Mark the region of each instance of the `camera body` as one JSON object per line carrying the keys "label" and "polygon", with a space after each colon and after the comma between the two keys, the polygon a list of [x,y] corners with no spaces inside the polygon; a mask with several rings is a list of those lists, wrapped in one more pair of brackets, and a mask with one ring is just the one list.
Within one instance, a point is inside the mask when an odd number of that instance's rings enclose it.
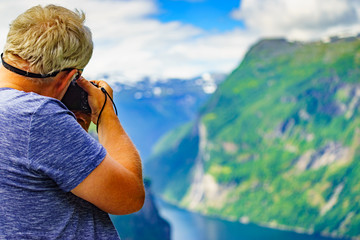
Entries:
{"label": "camera body", "polygon": [[91,109],[88,102],[88,95],[76,82],[75,77],[75,79],[71,81],[70,85],[61,101],[69,110],[74,111],[80,111],[86,113],[91,114]]}

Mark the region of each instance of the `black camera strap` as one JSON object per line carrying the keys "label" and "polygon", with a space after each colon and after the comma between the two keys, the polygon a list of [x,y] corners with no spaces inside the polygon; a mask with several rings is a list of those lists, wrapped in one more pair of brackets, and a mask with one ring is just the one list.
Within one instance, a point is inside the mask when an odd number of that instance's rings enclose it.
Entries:
{"label": "black camera strap", "polygon": [[117,109],[115,104],[113,100],[109,94],[104,87],[101,87],[101,91],[103,92],[105,96],[105,100],[101,110],[98,116],[96,127],[97,134],[98,132],[99,121],[102,113],[106,105],[107,100],[108,96],[111,101],[115,110],[116,115],[118,115]]}
{"label": "black camera strap", "polygon": [[47,78],[56,76],[59,72],[68,70],[72,70],[72,68],[67,68],[60,71],[56,71],[52,73],[48,74],[41,74],[28,72],[15,67],[5,62],[3,58],[3,52],[1,55],[2,65],[7,69],[10,71],[23,76],[33,78]]}

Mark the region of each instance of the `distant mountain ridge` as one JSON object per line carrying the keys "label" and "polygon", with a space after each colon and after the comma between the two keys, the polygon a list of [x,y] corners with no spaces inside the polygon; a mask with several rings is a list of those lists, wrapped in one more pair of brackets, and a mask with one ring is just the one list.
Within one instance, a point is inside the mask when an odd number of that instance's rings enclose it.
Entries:
{"label": "distant mountain ridge", "polygon": [[145,167],[148,175],[152,177],[154,191],[161,194],[165,199],[189,209],[244,222],[252,222],[267,226],[338,237],[344,236],[360,238],[360,114],[360,39],[355,37],[322,42],[303,43],[299,42],[289,42],[283,39],[271,39],[261,40],[251,48],[238,68],[225,80],[202,108],[193,122],[178,128],[167,135],[157,144],[155,153]]}
{"label": "distant mountain ridge", "polygon": [[199,108],[208,98],[212,92],[216,90],[217,85],[225,78],[225,74],[205,74],[202,76],[191,79],[169,79],[158,81],[150,81],[148,78],[138,82],[130,83],[117,83],[113,85],[114,93],[114,98],[118,111],[119,118],[127,132],[130,136],[138,148],[144,161],[151,153],[153,145],[158,141],[160,137],[168,131],[193,119]]}

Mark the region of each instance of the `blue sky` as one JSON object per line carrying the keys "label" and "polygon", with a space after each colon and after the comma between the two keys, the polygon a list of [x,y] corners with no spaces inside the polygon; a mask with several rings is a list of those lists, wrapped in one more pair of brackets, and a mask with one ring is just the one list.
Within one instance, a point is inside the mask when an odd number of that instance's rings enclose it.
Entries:
{"label": "blue sky", "polygon": [[91,29],[95,46],[93,56],[84,72],[84,76],[90,79],[95,79],[105,74],[112,76],[110,81],[136,81],[148,76],[155,80],[169,78],[190,78],[211,72],[229,73],[236,68],[249,48],[262,38],[283,38],[300,41],[323,41],[334,35],[347,36],[360,34],[360,0],[240,0],[193,0],[36,0],[0,0],[0,46],[4,45],[9,23],[19,14],[32,6],[37,5],[57,4],[72,9],[81,9],[87,14],[86,25]]}
{"label": "blue sky", "polygon": [[243,28],[244,26],[242,22],[238,20],[233,19],[230,15],[231,11],[232,11],[240,6],[240,0],[226,0],[222,1],[216,0],[200,0],[196,1],[176,0],[157,0],[161,11],[156,16],[160,21],[164,22],[179,21],[185,24],[191,24],[207,31],[226,31],[231,30],[237,27]]}

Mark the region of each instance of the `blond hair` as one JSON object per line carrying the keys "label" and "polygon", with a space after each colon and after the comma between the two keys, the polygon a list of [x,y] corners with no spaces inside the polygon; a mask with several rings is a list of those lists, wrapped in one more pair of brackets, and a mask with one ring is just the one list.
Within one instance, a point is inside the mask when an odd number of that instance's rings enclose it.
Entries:
{"label": "blond hair", "polygon": [[84,69],[91,57],[93,49],[92,37],[89,28],[84,25],[85,18],[85,14],[77,10],[74,12],[60,6],[50,5],[43,7],[39,5],[31,8],[16,18],[11,24],[4,50],[4,58],[18,64],[19,57],[27,63],[26,70],[33,73],[48,74],[68,68]]}

